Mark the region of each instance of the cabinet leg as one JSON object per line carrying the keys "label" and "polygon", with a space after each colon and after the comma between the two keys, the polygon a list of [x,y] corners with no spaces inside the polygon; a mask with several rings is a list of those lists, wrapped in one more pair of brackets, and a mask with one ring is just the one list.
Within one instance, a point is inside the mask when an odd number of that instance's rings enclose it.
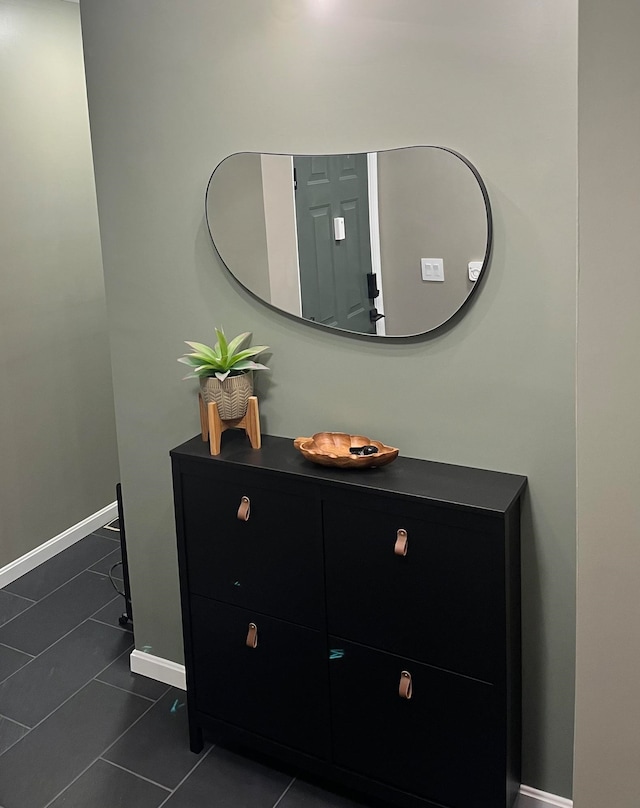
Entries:
{"label": "cabinet leg", "polygon": [[192,752],[197,754],[201,752],[204,746],[204,742],[202,729],[191,722],[189,724],[189,731],[190,749]]}

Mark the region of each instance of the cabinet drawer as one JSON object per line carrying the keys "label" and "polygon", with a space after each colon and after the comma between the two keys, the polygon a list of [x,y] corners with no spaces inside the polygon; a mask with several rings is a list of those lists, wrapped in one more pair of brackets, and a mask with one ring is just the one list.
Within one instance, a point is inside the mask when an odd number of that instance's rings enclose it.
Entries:
{"label": "cabinet drawer", "polygon": [[[344,638],[488,681],[494,681],[505,674],[505,580],[504,539],[500,533],[474,532],[462,527],[407,517],[400,510],[392,512],[325,501],[323,510],[326,538],[325,545],[328,631]],[[395,548],[399,529],[407,531],[407,555],[396,555]]]}
{"label": "cabinet drawer", "polygon": [[[324,625],[323,594],[323,559],[320,506],[318,500],[310,496],[269,486],[260,475],[245,473],[245,481],[237,482],[218,476],[182,475],[183,513],[188,581],[191,592],[313,627]],[[249,517],[246,521],[237,517],[243,496],[249,499]]]}
{"label": "cabinet drawer", "polygon": [[[321,633],[241,609],[194,596],[191,601],[192,637],[196,709],[214,717],[307,753],[326,758],[328,737],[326,717],[328,706],[328,681],[326,641]],[[250,624],[256,625],[256,647],[248,647],[247,640]]]}
{"label": "cabinet drawer", "polygon": [[[334,764],[439,803],[456,808],[498,808],[506,804],[504,721],[496,704],[496,687],[333,638],[330,646],[335,649],[330,664],[332,704],[333,758]],[[403,671],[410,673],[412,690],[411,699],[402,698],[398,692]]]}

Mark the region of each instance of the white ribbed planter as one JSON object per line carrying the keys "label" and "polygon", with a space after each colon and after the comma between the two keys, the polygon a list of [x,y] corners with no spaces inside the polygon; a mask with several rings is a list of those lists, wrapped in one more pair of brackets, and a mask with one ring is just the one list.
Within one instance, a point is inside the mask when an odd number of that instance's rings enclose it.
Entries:
{"label": "white ribbed planter", "polygon": [[200,377],[200,384],[201,394],[205,405],[213,401],[217,404],[219,417],[223,420],[229,420],[242,418],[246,414],[249,397],[253,395],[253,375],[251,371],[235,376],[228,376],[223,382],[215,377]]}

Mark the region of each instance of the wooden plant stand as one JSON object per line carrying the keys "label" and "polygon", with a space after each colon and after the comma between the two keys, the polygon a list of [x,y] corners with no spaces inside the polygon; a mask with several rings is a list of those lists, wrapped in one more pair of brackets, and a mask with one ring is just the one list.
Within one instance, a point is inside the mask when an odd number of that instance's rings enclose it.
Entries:
{"label": "wooden plant stand", "polygon": [[246,414],[241,418],[224,420],[220,418],[216,402],[211,402],[206,406],[200,393],[199,396],[200,421],[203,441],[209,441],[210,455],[216,455],[220,454],[222,432],[232,428],[244,429],[249,439],[252,448],[257,449],[261,448],[261,434],[258,403],[257,397],[252,395],[249,399]]}

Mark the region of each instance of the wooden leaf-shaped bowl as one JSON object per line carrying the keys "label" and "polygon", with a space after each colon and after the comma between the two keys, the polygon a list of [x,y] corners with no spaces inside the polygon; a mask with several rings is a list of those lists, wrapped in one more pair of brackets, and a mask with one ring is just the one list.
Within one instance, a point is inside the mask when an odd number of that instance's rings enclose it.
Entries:
{"label": "wooden leaf-shaped bowl", "polygon": [[[361,435],[351,435],[339,432],[321,432],[309,437],[299,437],[294,440],[294,445],[307,460],[320,465],[352,469],[380,467],[392,462],[398,455],[399,449],[387,446],[380,442]],[[378,448],[378,453],[367,455],[361,455],[353,454],[349,451],[351,447],[360,447],[372,445]]]}

